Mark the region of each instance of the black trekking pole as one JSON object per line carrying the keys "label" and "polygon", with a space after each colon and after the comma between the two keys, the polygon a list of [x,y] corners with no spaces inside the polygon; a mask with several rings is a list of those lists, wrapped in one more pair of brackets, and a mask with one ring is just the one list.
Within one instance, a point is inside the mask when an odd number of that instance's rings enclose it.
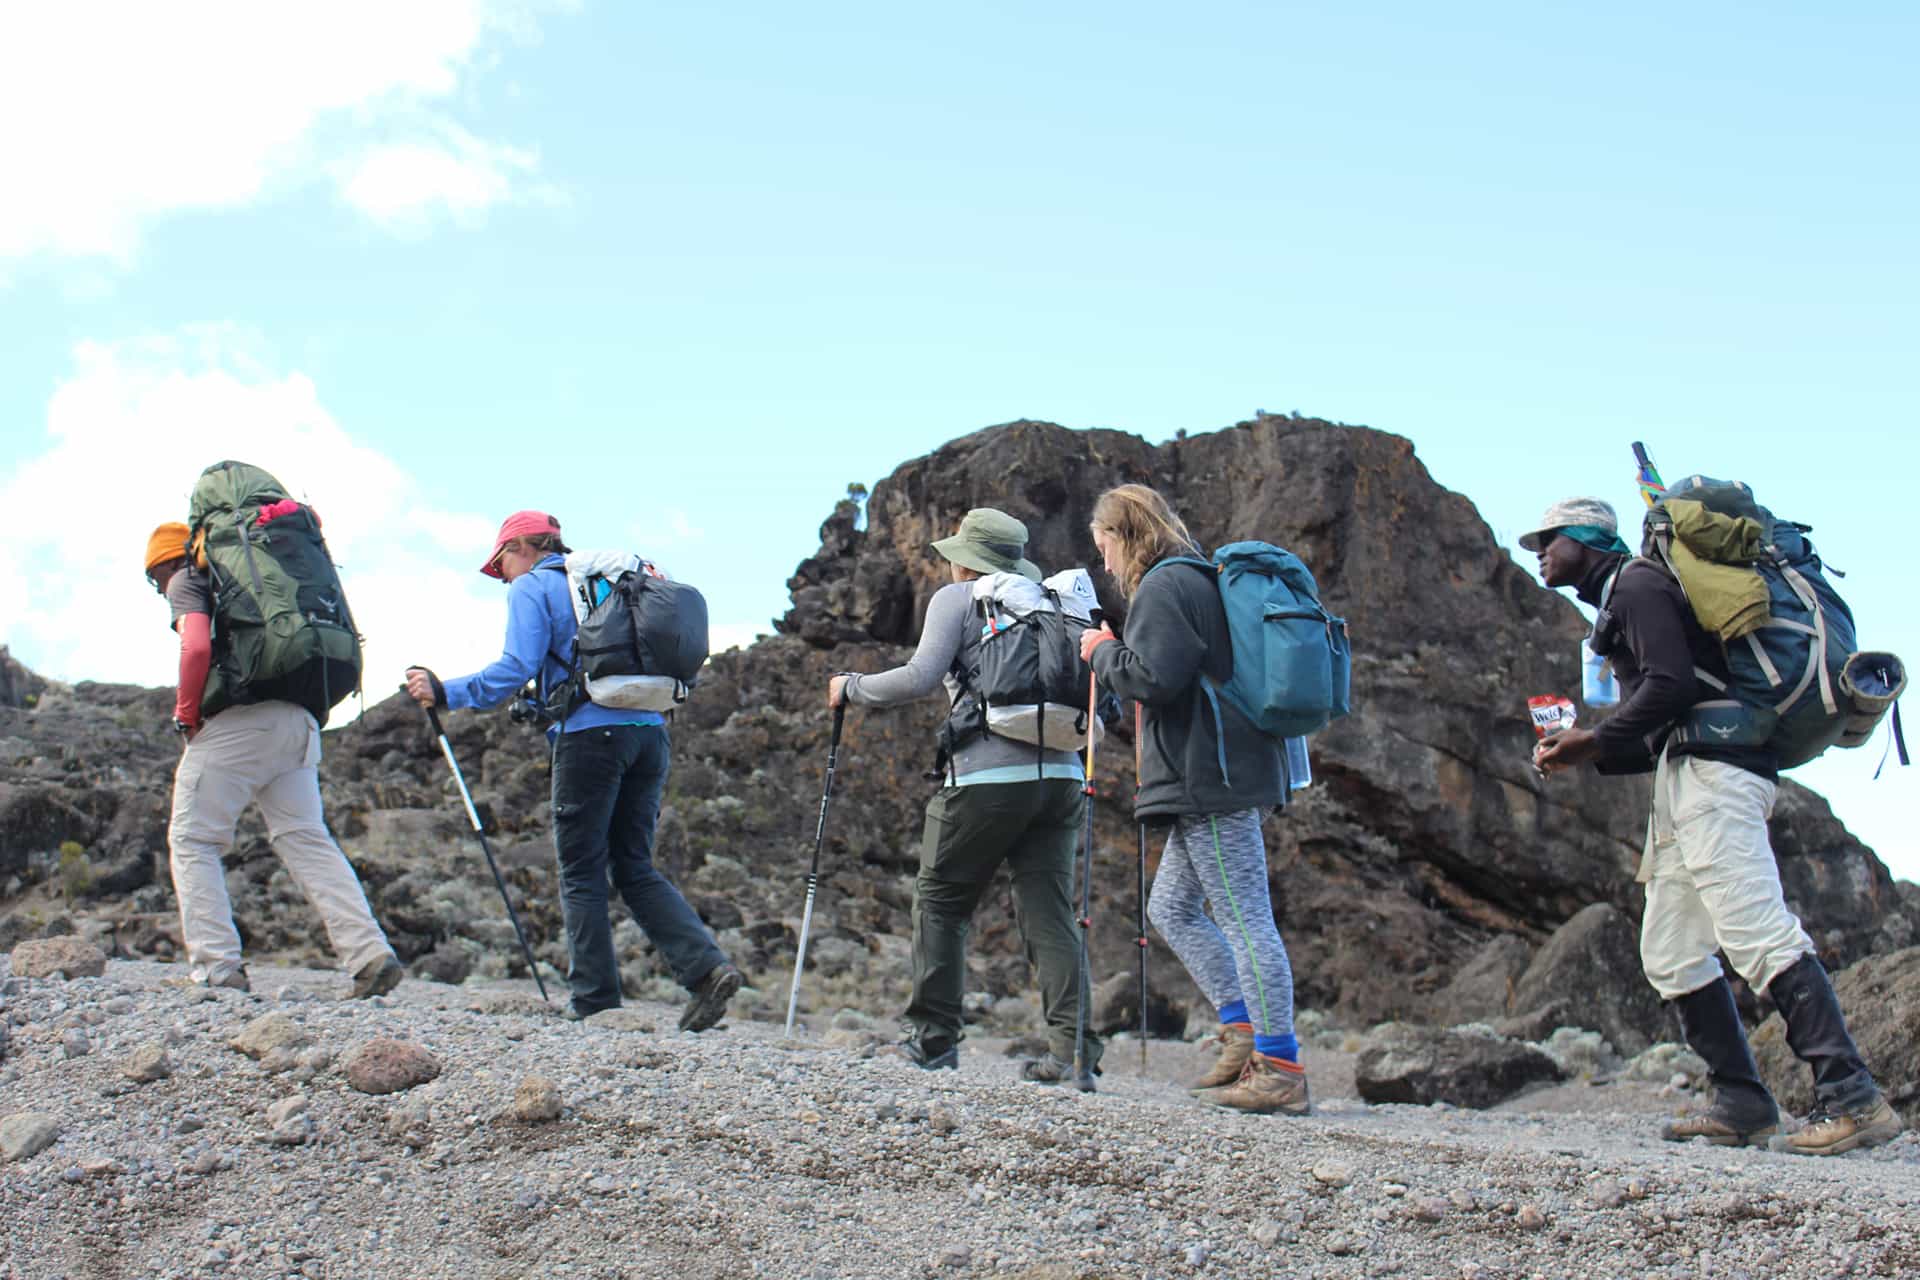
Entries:
{"label": "black trekking pole", "polygon": [[845,716],[846,704],[844,700],[835,707],[823,791],[817,821],[815,842],[806,882],[806,893],[784,1033],[785,1037],[791,1039],[796,1016],[799,987],[810,930],[810,925],[816,897],[820,860],[837,765],[837,755]]}
{"label": "black trekking pole", "polygon": [[[1136,821],[1137,847],[1137,919],[1139,1034],[1141,1075],[1145,1076],[1147,1069],[1147,1010],[1148,994],[1147,971],[1148,949],[1146,879],[1147,835],[1145,822]],[[1138,797],[1142,718],[1140,704],[1136,703],[1135,730],[1136,762],[1136,804]]]}
{"label": "black trekking pole", "polygon": [[482,823],[435,707],[427,706],[425,710],[460,793],[473,830],[479,841],[521,948],[544,1001],[550,1000],[518,916],[508,896],[508,892]]}
{"label": "black trekking pole", "polygon": [[1076,979],[1077,985],[1076,1035],[1073,1066],[1074,1086],[1081,1091],[1090,1091],[1094,1088],[1091,1068],[1086,1059],[1085,1045],[1090,1013],[1090,968],[1089,949],[1091,868],[1094,845],[1093,825],[1095,788],[1094,753],[1097,703],[1097,676],[1090,673],[1084,792],[1084,856],[1078,917],[1079,947]]}

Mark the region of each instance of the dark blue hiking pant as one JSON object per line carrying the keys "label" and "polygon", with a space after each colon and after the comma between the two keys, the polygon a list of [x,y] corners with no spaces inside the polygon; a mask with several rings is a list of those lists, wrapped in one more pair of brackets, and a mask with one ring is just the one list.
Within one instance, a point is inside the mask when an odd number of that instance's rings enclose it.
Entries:
{"label": "dark blue hiking pant", "polygon": [[669,768],[670,741],[664,725],[618,725],[578,730],[560,735],[553,754],[552,807],[561,883],[561,899],[570,957],[568,978],[574,1012],[584,1015],[621,1005],[620,976],[612,939],[608,889],[611,882],[680,985],[691,990],[725,957],[692,906],[652,862],[655,825]]}

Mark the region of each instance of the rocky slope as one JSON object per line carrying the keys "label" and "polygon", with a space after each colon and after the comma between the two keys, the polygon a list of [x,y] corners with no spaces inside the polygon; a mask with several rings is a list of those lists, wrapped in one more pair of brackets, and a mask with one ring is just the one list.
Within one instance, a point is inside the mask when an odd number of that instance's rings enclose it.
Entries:
{"label": "rocky slope", "polygon": [[[1576,689],[1577,612],[1518,569],[1465,499],[1434,484],[1405,439],[1366,429],[1266,416],[1225,430],[1155,445],[1123,433],[1020,422],[980,431],[906,464],[875,486],[864,512],[843,501],[822,526],[821,547],[797,568],[779,635],[718,658],[675,728],[675,770],[660,828],[659,858],[777,1005],[792,952],[826,746],[825,679],[835,669],[879,670],[904,659],[943,565],[926,547],[973,505],[999,505],[1030,524],[1033,558],[1049,566],[1097,562],[1085,530],[1093,498],[1111,483],[1142,480],[1164,490],[1208,544],[1254,536],[1291,546],[1317,571],[1329,606],[1351,621],[1356,712],[1314,739],[1315,785],[1267,825],[1275,903],[1298,973],[1300,1003],[1350,1024],[1497,1019],[1600,1026],[1629,1052],[1667,1035],[1663,1011],[1641,998],[1633,961],[1611,965],[1640,908],[1631,874],[1645,817],[1645,783],[1589,777],[1543,785],[1530,770],[1526,695]],[[177,941],[163,847],[174,739],[164,733],[168,693],[115,686],[47,684],[5,660],[0,675],[0,941],[77,926],[132,954],[165,958]],[[525,971],[421,716],[393,698],[328,738],[323,780],[330,818],[413,972],[447,980]],[[904,989],[911,883],[937,706],[849,716],[809,966],[808,1002],[891,1012]],[[1835,966],[1920,941],[1920,889],[1897,884],[1813,794],[1787,783],[1772,828],[1788,893]],[[544,743],[500,714],[454,714],[447,722],[543,961],[564,965],[547,820]],[[1129,968],[1136,903],[1129,749],[1119,741],[1100,758],[1093,945],[1097,980]],[[325,955],[319,927],[249,817],[231,861],[236,909],[253,952],[316,961]],[[989,1000],[1024,990],[1026,970],[1006,894],[994,891],[975,926],[976,988]],[[1198,1000],[1171,958],[1155,948],[1155,1025],[1177,1032]],[[637,929],[619,932],[633,993],[668,994]],[[1619,925],[1591,921],[1555,948],[1544,945],[1584,907],[1608,904]],[[1119,982],[1106,1020],[1131,1018]]]}

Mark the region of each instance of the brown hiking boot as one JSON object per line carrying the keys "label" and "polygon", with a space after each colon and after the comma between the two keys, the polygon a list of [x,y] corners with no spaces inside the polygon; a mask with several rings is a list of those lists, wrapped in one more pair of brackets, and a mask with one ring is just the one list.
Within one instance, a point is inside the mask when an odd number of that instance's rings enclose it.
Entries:
{"label": "brown hiking boot", "polygon": [[1231,1023],[1222,1025],[1217,1037],[1219,1044],[1218,1056],[1214,1065],[1200,1080],[1190,1087],[1189,1092],[1196,1096],[1203,1091],[1230,1085],[1239,1080],[1254,1049],[1254,1033],[1250,1023]]}
{"label": "brown hiking boot", "polygon": [[1792,1134],[1774,1137],[1768,1145],[1772,1151],[1813,1156],[1832,1156],[1885,1143],[1903,1132],[1904,1123],[1877,1090],[1869,1102],[1850,1109],[1817,1107],[1801,1130]]}
{"label": "brown hiking boot", "polygon": [[350,999],[364,999],[386,994],[398,986],[404,977],[405,970],[393,955],[389,954],[364,966],[354,975]]}
{"label": "brown hiking boot", "polygon": [[1686,1142],[1696,1139],[1703,1139],[1710,1144],[1729,1147],[1764,1146],[1778,1133],[1777,1121],[1752,1128],[1743,1128],[1717,1107],[1679,1116],[1663,1125],[1660,1136],[1663,1140],[1671,1142]]}
{"label": "brown hiking boot", "polygon": [[1290,1115],[1306,1115],[1311,1111],[1310,1093],[1305,1071],[1299,1065],[1257,1053],[1251,1053],[1239,1079],[1233,1084],[1210,1089],[1196,1096],[1211,1105],[1257,1114],[1283,1113]]}
{"label": "brown hiking boot", "polygon": [[241,965],[218,979],[209,979],[207,985],[213,988],[231,989],[251,993],[250,981],[245,966]]}
{"label": "brown hiking boot", "polygon": [[712,968],[692,989],[691,998],[682,1013],[678,1025],[681,1031],[702,1032],[717,1024],[725,1014],[728,1003],[743,985],[743,975],[735,966],[723,960]]}

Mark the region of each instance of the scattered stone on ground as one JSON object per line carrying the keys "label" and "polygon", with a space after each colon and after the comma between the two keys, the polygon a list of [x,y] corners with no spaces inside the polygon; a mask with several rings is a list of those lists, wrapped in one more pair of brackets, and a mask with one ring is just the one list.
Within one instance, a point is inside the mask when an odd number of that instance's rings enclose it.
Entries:
{"label": "scattered stone on ground", "polygon": [[512,1117],[525,1123],[541,1123],[557,1120],[563,1112],[563,1098],[558,1086],[550,1079],[540,1076],[528,1076],[521,1081],[516,1090],[510,1109]]}
{"label": "scattered stone on ground", "polygon": [[54,1143],[60,1135],[60,1125],[54,1116],[42,1113],[27,1112],[12,1114],[0,1119],[0,1158],[10,1162],[29,1159]]}
{"label": "scattered stone on ground", "polygon": [[67,935],[22,941],[13,947],[10,960],[11,972],[16,976],[27,978],[46,978],[60,973],[69,979],[99,977],[104,973],[107,957],[99,948],[77,937]]}
{"label": "scattered stone on ground", "polygon": [[256,1059],[265,1059],[277,1050],[291,1050],[312,1042],[311,1034],[284,1011],[273,1011],[262,1015],[249,1022],[230,1043],[232,1048]]}
{"label": "scattered stone on ground", "polygon": [[172,1066],[165,1047],[162,1043],[147,1043],[134,1050],[121,1067],[121,1071],[126,1078],[137,1083],[149,1083],[166,1078],[172,1074]]}
{"label": "scattered stone on ground", "polygon": [[441,1074],[441,1063],[434,1055],[416,1043],[381,1037],[360,1044],[345,1058],[344,1069],[348,1083],[359,1092],[376,1095],[400,1092],[429,1082]]}

